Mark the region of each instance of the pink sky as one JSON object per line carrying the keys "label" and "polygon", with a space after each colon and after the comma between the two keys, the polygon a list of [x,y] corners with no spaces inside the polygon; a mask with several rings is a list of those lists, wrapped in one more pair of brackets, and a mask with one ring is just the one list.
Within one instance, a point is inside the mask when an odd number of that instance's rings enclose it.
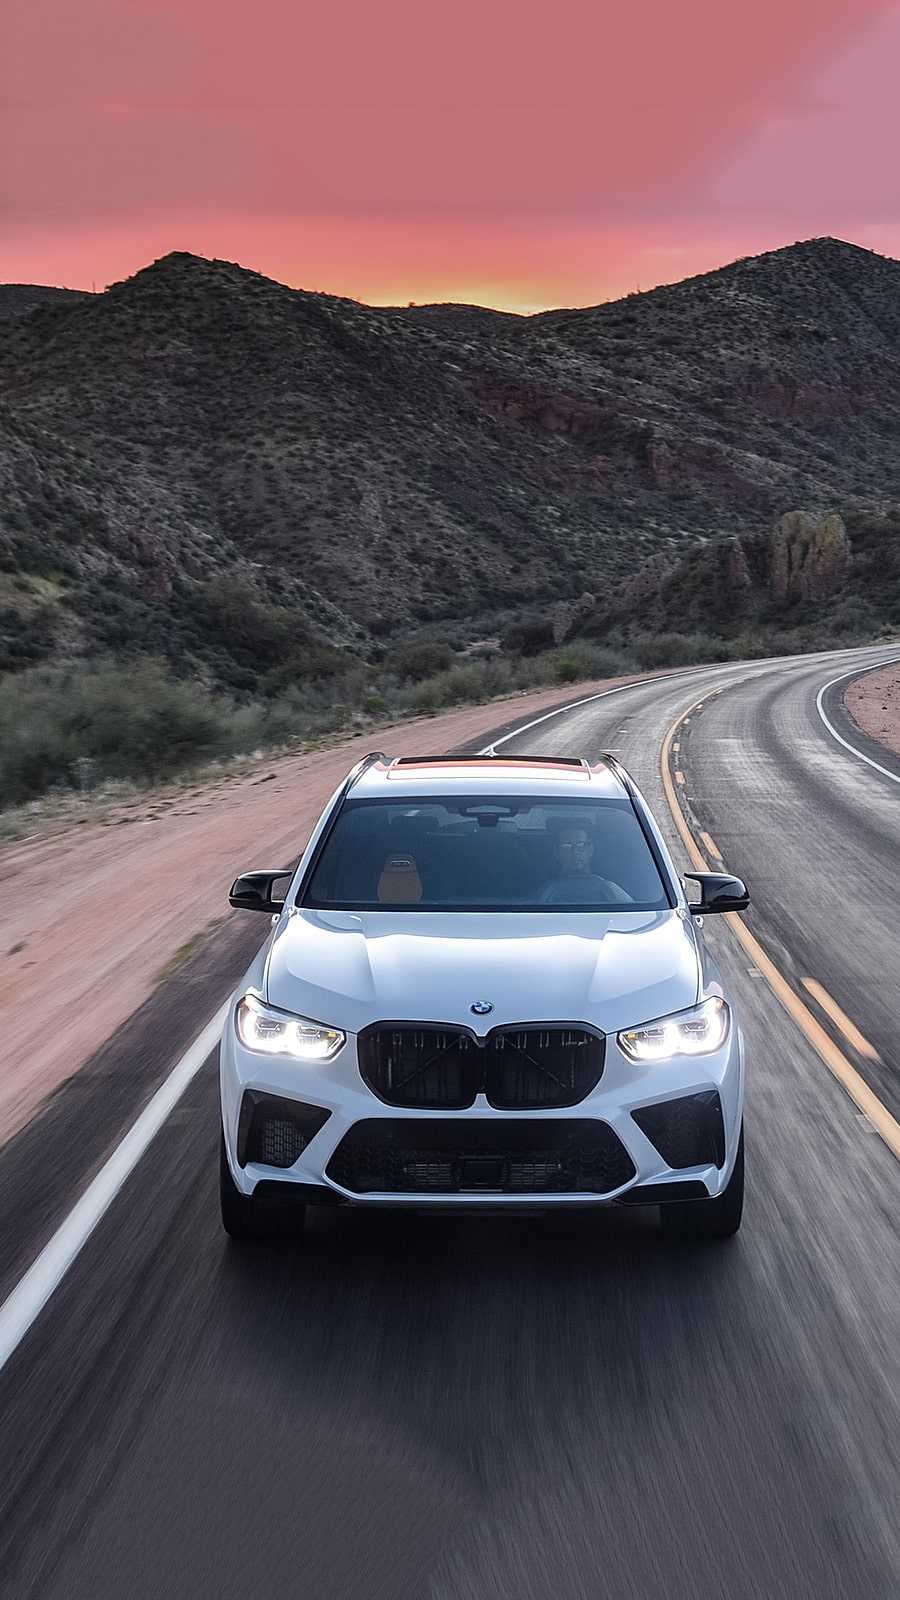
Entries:
{"label": "pink sky", "polygon": [[440,9],[428,0],[354,0],[313,8],[302,0],[263,0],[237,7],[224,0],[16,0],[5,0],[0,198],[4,220],[0,279],[102,287],[173,248],[226,257],[290,283],[385,302],[453,298],[522,309],[594,302],[815,234],[830,233],[900,255],[900,178],[896,164],[900,6],[887,0],[757,0],[753,7],[716,0],[646,0],[644,5],[565,0],[536,7],[523,0],[462,0]]}

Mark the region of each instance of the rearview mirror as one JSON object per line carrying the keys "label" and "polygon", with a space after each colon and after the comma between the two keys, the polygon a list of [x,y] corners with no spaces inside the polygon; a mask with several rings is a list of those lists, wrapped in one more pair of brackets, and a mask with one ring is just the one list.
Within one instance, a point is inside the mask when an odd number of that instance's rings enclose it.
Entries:
{"label": "rearview mirror", "polygon": [[691,914],[697,916],[716,913],[739,912],[748,908],[750,900],[749,893],[743,881],[729,874],[704,872],[685,872],[684,877],[696,882],[700,886],[701,896],[700,901],[690,904]]}
{"label": "rearview mirror", "polygon": [[[293,875],[293,869],[270,869],[245,873],[236,878],[229,893],[229,903],[233,908],[275,913],[282,910],[288,882]],[[273,885],[280,880],[286,880],[284,891],[280,896],[275,894]]]}

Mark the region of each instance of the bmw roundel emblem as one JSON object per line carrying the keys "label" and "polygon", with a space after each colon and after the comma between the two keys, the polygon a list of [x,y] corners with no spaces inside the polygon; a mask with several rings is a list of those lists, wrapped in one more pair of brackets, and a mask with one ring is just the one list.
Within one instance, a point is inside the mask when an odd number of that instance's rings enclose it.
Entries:
{"label": "bmw roundel emblem", "polygon": [[487,1001],[476,1001],[471,1005],[470,1009],[473,1014],[480,1015],[486,1015],[493,1011],[494,1008],[492,1003]]}

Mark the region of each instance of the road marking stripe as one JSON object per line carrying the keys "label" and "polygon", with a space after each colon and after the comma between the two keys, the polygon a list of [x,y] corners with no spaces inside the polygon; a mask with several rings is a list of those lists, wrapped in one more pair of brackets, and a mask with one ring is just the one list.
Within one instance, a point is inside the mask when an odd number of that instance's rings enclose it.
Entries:
{"label": "road marking stripe", "polygon": [[870,1043],[823,986],[817,980],[804,976],[800,981],[807,991],[843,1033],[853,1047],[863,1056],[874,1061],[881,1061],[879,1053]]}
{"label": "road marking stripe", "polygon": [[721,863],[723,860],[722,854],[709,833],[705,830],[701,830],[699,836],[707,852],[713,856]]}
{"label": "road marking stripe", "polygon": [[[592,703],[647,684],[668,682],[674,679],[717,670],[721,670],[729,674],[742,670],[752,669],[795,658],[787,657],[761,662],[722,663],[720,669],[713,665],[677,669],[670,672],[637,677],[617,686],[562,705],[512,730],[478,751],[477,755],[492,755],[498,747],[551,719]],[[828,655],[842,652],[825,652]]]}
{"label": "road marking stripe", "polygon": [[222,1006],[177,1063],[124,1137],[0,1309],[0,1365],[2,1369],[40,1313],[155,1136],[219,1040],[228,1011],[228,1004]]}
{"label": "road marking stripe", "polygon": [[[768,983],[776,997],[804,1034],[825,1064],[868,1119],[895,1156],[900,1160],[900,1125],[835,1044],[822,1025],[790,986],[737,913],[728,913],[725,918],[738,940]],[[697,846],[681,808],[669,769],[670,748],[673,736],[684,720],[684,713],[668,730],[661,749],[660,770],[664,790],[672,817],[693,865],[700,871],[709,870],[708,864]]]}
{"label": "road marking stripe", "polygon": [[892,781],[900,784],[900,775],[888,769],[864,753],[848,741],[837,731],[825,712],[823,704],[825,693],[839,683],[853,678],[860,677],[896,662],[899,658],[892,658],[862,671],[852,671],[832,679],[821,688],[816,697],[816,707],[820,718],[828,731],[835,740],[856,757]]}
{"label": "road marking stripe", "polygon": [[[551,719],[592,703],[649,683],[663,683],[679,678],[720,670],[731,677],[732,673],[749,670],[750,677],[770,666],[796,662],[797,656],[767,658],[753,662],[723,663],[676,669],[669,672],[636,677],[611,689],[601,691],[555,708],[528,722],[515,728],[478,751],[477,755],[491,755],[500,746]],[[846,654],[843,649],[815,653],[812,659],[825,659]],[[727,685],[722,685],[707,693],[703,698],[710,698],[712,694],[720,694]],[[875,665],[888,665],[892,658]],[[877,646],[859,648],[875,650]]]}
{"label": "road marking stripe", "polygon": [[684,786],[685,782],[684,772],[677,770],[674,775],[675,776],[675,780],[680,786]]}

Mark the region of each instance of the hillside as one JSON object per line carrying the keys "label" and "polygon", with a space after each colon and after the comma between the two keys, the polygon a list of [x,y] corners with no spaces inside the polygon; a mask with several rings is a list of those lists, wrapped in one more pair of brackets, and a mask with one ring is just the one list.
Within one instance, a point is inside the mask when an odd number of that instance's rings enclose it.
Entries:
{"label": "hillside", "polygon": [[461,642],[546,604],[610,592],[654,553],[724,536],[761,536],[789,509],[876,516],[900,501],[900,263],[835,240],[820,238],[608,305],[523,318],[466,306],[379,308],[288,288],[232,264],[174,253],[99,295],[77,295],[8,285],[0,293],[8,308],[0,350],[0,672],[71,656],[155,654],[217,686],[263,694],[337,670],[344,649],[368,657],[389,639],[427,625],[450,627]]}
{"label": "hillside", "polygon": [[35,309],[52,305],[73,304],[88,298],[87,292],[49,286],[9,283],[0,285],[0,323],[26,315]]}
{"label": "hillside", "polygon": [[560,640],[589,640],[627,650],[636,648],[644,665],[703,658],[712,660],[792,652],[893,636],[900,630],[900,515],[854,512],[845,518],[834,511],[818,519],[800,510],[783,514],[770,530],[702,542],[652,556],[627,577],[614,581],[597,601],[572,609],[564,628],[535,618],[511,631],[511,644],[519,632],[538,650]]}

